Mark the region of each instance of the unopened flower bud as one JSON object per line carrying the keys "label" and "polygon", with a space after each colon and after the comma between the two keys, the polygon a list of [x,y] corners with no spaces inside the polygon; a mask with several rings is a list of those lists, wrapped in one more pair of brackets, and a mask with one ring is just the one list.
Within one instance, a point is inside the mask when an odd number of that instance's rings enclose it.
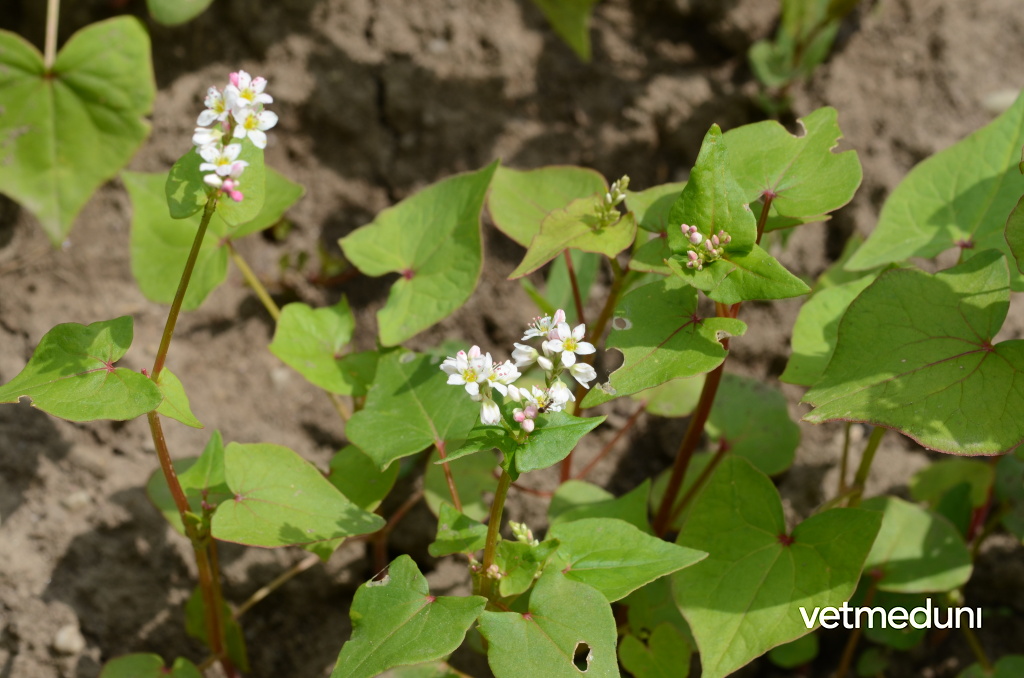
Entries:
{"label": "unopened flower bud", "polygon": [[698,232],[692,232],[688,237],[689,242],[693,245],[698,245],[702,242],[703,238],[702,234]]}
{"label": "unopened flower bud", "polygon": [[533,432],[535,428],[535,422],[531,419],[525,419],[521,424],[521,429],[528,434]]}

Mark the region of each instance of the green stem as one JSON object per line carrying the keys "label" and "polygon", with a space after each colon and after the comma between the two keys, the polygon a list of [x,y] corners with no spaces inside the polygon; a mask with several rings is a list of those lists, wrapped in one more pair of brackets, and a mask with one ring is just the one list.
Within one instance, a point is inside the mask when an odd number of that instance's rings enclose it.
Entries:
{"label": "green stem", "polygon": [[846,493],[847,488],[845,479],[848,471],[848,460],[849,452],[850,434],[852,422],[845,422],[843,446],[839,472],[837,491],[837,497]]}
{"label": "green stem", "polygon": [[489,574],[489,569],[494,564],[499,536],[502,513],[508,490],[512,482],[512,478],[507,472],[503,471],[497,486],[488,521],[488,528],[481,572],[481,594],[491,600],[493,596],[493,585],[495,580]]}
{"label": "green stem", "polygon": [[207,201],[199,228],[195,238],[170,309],[152,371],[150,376],[154,381],[158,381],[159,374],[163,368],[176,323],[191,276],[195,266],[204,236],[217,205],[217,198],[219,194],[215,193]]}
{"label": "green stem", "polygon": [[854,491],[850,499],[848,506],[855,507],[859,505],[870,469],[881,440],[888,429],[881,426],[876,426],[872,432],[862,456],[861,461],[855,476],[853,486]]}
{"label": "green stem", "polygon": [[44,72],[50,74],[55,64],[57,49],[58,28],[59,22],[60,0],[48,0],[45,34],[44,53]]}
{"label": "green stem", "polygon": [[240,271],[248,284],[253,290],[275,322],[279,321],[281,313],[280,308],[273,300],[265,287],[242,256],[238,253],[231,240],[227,240],[227,246],[233,261]]}
{"label": "green stem", "polygon": [[985,675],[990,675],[993,671],[993,667],[979,640],[973,630],[967,626],[961,626],[960,628],[964,635],[967,642],[982,668]]}

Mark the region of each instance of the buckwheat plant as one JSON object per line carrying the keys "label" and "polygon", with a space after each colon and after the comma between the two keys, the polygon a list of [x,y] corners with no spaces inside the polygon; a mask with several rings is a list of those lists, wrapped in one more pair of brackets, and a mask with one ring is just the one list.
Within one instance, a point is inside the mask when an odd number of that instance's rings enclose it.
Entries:
{"label": "buckwheat plant", "polygon": [[[708,131],[687,181],[631,191],[628,176],[611,183],[591,169],[561,166],[519,171],[494,164],[442,180],[394,205],[339,241],[347,261],[368,277],[397,273],[387,301],[377,313],[375,347],[358,352],[351,344],[356,321],[345,297],[328,308],[277,304],[233,245],[237,239],[273,226],[303,190],[263,164],[268,132],[277,122],[266,80],[239,70],[206,93],[190,148],[166,174],[121,173],[132,202],[132,268],[143,294],[170,309],[152,369],[140,372],[116,365],[132,344],[133,318],[57,326],[44,335],[22,372],[0,388],[0,404],[29,397],[35,407],[71,421],[148,419],[160,467],[146,487],[155,505],[193,547],[199,581],[185,608],[187,630],[210,649],[202,663],[138,653],[109,661],[102,678],[194,678],[217,663],[228,678],[251,672],[240,620],[264,595],[332,554],[346,539],[367,541],[368,568],[351,604],[352,634],[341,639],[331,678],[462,676],[458,652],[484,652],[496,678],[687,675],[696,656],[704,678],[723,678],[763,655],[781,666],[842,676],[884,658],[871,644],[903,648],[925,636],[905,633],[908,604],[945,634],[966,609],[973,624],[956,625],[979,662],[960,675],[1021,675],[1019,655],[991,662],[975,630],[989,612],[964,589],[985,538],[1001,529],[1024,538],[1024,457],[1010,452],[1024,440],[1024,340],[994,341],[1009,308],[1011,289],[1024,289],[1024,181],[1016,160],[1024,141],[1024,99],[977,134],[919,164],[889,198],[869,239],[852,241],[840,261],[811,282],[787,270],[765,234],[821,221],[851,199],[862,178],[856,151],[837,152],[838,112],[826,107],[803,117],[801,137],[772,122]],[[269,351],[325,393],[344,423],[347,445],[335,454],[326,473],[280,445],[227,443],[214,430],[204,450],[172,459],[163,430],[166,420],[203,428],[170,364],[169,350],[178,314],[201,305],[224,279],[230,258],[276,323]],[[744,340],[743,304],[804,297],[782,381],[805,387],[803,422],[837,422],[845,443],[832,490],[797,524],[788,523],[773,478],[791,467],[801,434],[784,397],[773,385],[724,372],[732,341]],[[455,313],[473,294],[485,262],[480,227],[485,208],[493,225],[525,250],[512,273],[541,310],[503,361],[475,345],[446,358],[402,345]],[[632,445],[615,470],[636,486],[619,498],[586,479],[640,419],[688,418],[670,469],[641,480],[631,467],[651,451]],[[250,599],[232,608],[220,589],[219,541],[311,552]],[[463,564],[473,595],[436,595],[410,554],[388,560],[389,537],[421,500],[438,517],[428,554]],[[910,501],[892,496],[865,497],[869,472],[889,429],[950,456],[913,475]],[[502,524],[509,492],[547,503],[546,522]],[[817,656],[817,626],[833,627],[847,626],[839,660]],[[954,249],[958,264],[930,274],[907,262]],[[384,504],[400,472],[418,474],[412,494]],[[880,629],[857,626],[864,609],[893,623]],[[854,473],[848,467],[849,447],[869,431]],[[74,69],[57,57],[46,72],[73,80]],[[1,33],[0,58],[27,50]],[[608,373],[608,348],[620,352],[622,362]]]}

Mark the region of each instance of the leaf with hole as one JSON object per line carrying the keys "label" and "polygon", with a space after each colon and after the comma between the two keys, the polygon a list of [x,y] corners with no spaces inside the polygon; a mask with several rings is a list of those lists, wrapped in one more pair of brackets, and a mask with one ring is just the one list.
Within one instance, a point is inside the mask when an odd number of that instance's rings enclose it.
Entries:
{"label": "leaf with hole", "polygon": [[430,595],[427,582],[410,557],[404,554],[392,562],[384,580],[366,582],[357,590],[351,606],[352,634],[341,650],[330,678],[372,678],[393,667],[421,663],[445,658],[462,644],[466,632],[483,610],[487,600],[479,596],[455,597]]}
{"label": "leaf with hole", "polygon": [[28,363],[10,382],[0,387],[0,403],[13,403],[24,397],[30,398],[33,406],[54,416],[72,421],[83,422],[101,419],[128,420],[158,408],[164,398],[158,386],[148,377],[127,368],[114,366],[126,353],[133,339],[133,322],[130,316],[84,325],[69,323],[57,325],[43,336]]}
{"label": "leaf with hole", "polygon": [[549,678],[576,678],[584,671],[589,678],[619,678],[616,654],[616,627],[610,605],[601,593],[589,586],[569,579],[556,570],[548,569],[537,582],[529,597],[528,608],[524,611],[497,612],[484,611],[479,620],[481,633],[488,642],[488,662],[496,678],[516,678],[527,675]]}
{"label": "leaf with hole", "polygon": [[833,107],[823,107],[798,120],[803,132],[801,136],[791,135],[778,121],[765,121],[743,126],[726,132],[722,137],[728,148],[728,168],[743,192],[745,202],[752,204],[767,195],[773,196],[765,230],[769,231],[787,226],[826,219],[825,215],[849,203],[861,182],[862,172],[856,151],[833,152],[842,134],[837,123],[838,113]]}
{"label": "leaf with hole", "polygon": [[881,514],[870,510],[838,508],[815,514],[790,531],[785,524],[780,496],[769,478],[742,458],[726,456],[685,514],[677,544],[710,553],[706,559],[673,575],[675,598],[696,639],[705,678],[722,678],[770,649],[809,633],[799,610],[843,605],[855,591],[861,570],[881,523]]}
{"label": "leaf with hole", "polygon": [[378,214],[372,223],[358,229],[339,241],[345,255],[363,274],[376,277],[395,271],[402,276],[393,284],[386,305],[377,313],[380,341],[386,346],[395,346],[442,320],[464,304],[473,293],[481,272],[483,259],[480,231],[480,214],[491,179],[498,165],[497,161],[483,169],[450,177],[432,185]]}
{"label": "leaf with hole", "polygon": [[623,365],[610,375],[610,388],[598,386],[593,387],[582,402],[582,407],[592,407],[619,396],[628,395],[680,378],[690,377],[711,371],[723,362],[727,353],[719,341],[719,337],[743,335],[747,326],[741,321],[732,318],[702,317],[697,308],[698,298],[697,291],[678,278],[673,277],[645,285],[623,296],[616,307],[607,346],[623,353]]}
{"label": "leaf with hole", "polygon": [[152,108],[155,92],[148,35],[139,20],[129,17],[119,17],[91,24],[74,34],[58,53],[52,71],[47,74],[42,56],[34,46],[12,32],[0,31],[0,190],[27,208],[38,218],[53,244],[62,243],[75,218],[94,192],[128,163],[151,129],[145,118]]}
{"label": "leaf with hole", "polygon": [[991,249],[951,269],[931,275],[912,269],[887,270],[858,296],[841,319],[836,350],[821,379],[802,399],[816,407],[803,418],[813,423],[837,420],[865,422],[895,429],[931,449],[957,454],[999,454],[1024,441],[1024,340],[991,343],[1002,325],[1009,306],[1009,275],[1005,258]]}
{"label": "leaf with hole", "polygon": [[247,545],[269,547],[312,544],[349,536],[372,533],[384,526],[384,520],[359,508],[338,491],[316,468],[289,449],[278,445],[230,443],[224,451],[224,478],[232,497],[219,505],[212,521],[212,533],[215,538]]}
{"label": "leaf with hole", "polygon": [[550,528],[548,536],[562,543],[556,555],[560,571],[568,578],[593,586],[611,602],[619,600],[640,587],[663,576],[691,566],[708,556],[705,552],[666,542],[643,531],[624,521],[612,518],[586,518],[578,520],[558,523]]}
{"label": "leaf with hole", "polygon": [[382,355],[378,363],[375,380],[368,393],[364,407],[353,415],[347,424],[346,433],[350,441],[368,454],[381,469],[387,468],[394,460],[417,453],[431,445],[443,445],[446,441],[464,439],[479,417],[479,407],[460,386],[447,385],[445,374],[429,356],[398,350]]}
{"label": "leaf with hole", "polygon": [[575,166],[550,166],[526,171],[516,170],[502,166],[495,171],[487,201],[488,209],[496,227],[521,246],[527,247],[539,231],[543,221],[553,211],[564,208],[575,199],[598,196],[608,190],[605,180],[597,171]]}

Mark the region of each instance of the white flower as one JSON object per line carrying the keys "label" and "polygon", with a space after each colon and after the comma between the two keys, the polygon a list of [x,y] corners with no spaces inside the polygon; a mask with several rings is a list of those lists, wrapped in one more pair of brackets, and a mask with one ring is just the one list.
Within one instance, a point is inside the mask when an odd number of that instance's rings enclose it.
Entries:
{"label": "white flower", "polygon": [[483,396],[481,400],[481,411],[480,418],[482,424],[489,425],[498,425],[501,421],[501,413],[497,404],[490,397]]}
{"label": "white flower", "polygon": [[537,361],[540,354],[535,348],[525,344],[515,343],[515,349],[512,353],[512,359],[515,360],[515,366],[518,368],[527,366]]}
{"label": "white flower", "polygon": [[218,189],[236,202],[242,201],[244,196],[239,189],[240,183],[238,179],[245,167],[245,163],[241,162],[237,162],[232,165],[229,173],[225,178],[215,173],[204,176],[204,182],[209,185]]}
{"label": "white flower", "polygon": [[215,122],[222,122],[226,120],[230,112],[229,105],[224,96],[216,87],[211,86],[204,101],[206,108],[198,117],[197,124],[203,127],[207,127]]}
{"label": "white flower", "polygon": [[589,382],[596,379],[596,371],[592,366],[586,363],[579,362],[572,365],[569,369],[570,375],[581,385],[586,388],[589,388]]}
{"label": "white flower", "polygon": [[219,129],[214,129],[203,127],[197,127],[194,131],[192,141],[195,146],[202,147],[210,145],[219,145],[223,143],[224,133]]}
{"label": "white flower", "polygon": [[459,351],[455,358],[449,357],[441,364],[441,369],[449,375],[447,383],[451,385],[465,385],[466,391],[472,396],[478,396],[480,392],[480,384],[487,382],[490,375],[490,367],[486,364],[478,346],[472,346],[468,354],[464,351]]}
{"label": "white flower", "polygon": [[242,148],[240,144],[231,144],[222,148],[217,145],[211,144],[200,148],[199,153],[206,162],[201,164],[199,168],[202,172],[212,171],[223,177],[232,173],[238,164],[244,169],[249,163],[237,160]]}
{"label": "white flower", "polygon": [[576,354],[585,355],[595,353],[596,349],[590,342],[582,341],[585,333],[585,326],[580,324],[570,331],[568,324],[562,321],[552,333],[553,337],[546,342],[545,347],[553,353],[561,353],[561,364],[565,367],[571,367],[576,361]]}
{"label": "white flower", "polygon": [[251,108],[237,108],[233,112],[236,123],[234,129],[233,136],[240,140],[245,139],[247,135],[256,147],[262,149],[266,148],[267,138],[265,131],[275,126],[278,121],[278,116],[270,111],[257,112]]}
{"label": "white flower", "polygon": [[565,314],[563,309],[558,309],[553,316],[545,316],[541,318],[535,318],[533,322],[529,325],[522,339],[523,342],[534,337],[547,337],[550,332],[560,323],[565,322]]}
{"label": "white flower", "polygon": [[565,405],[570,401],[575,401],[573,393],[561,380],[557,380],[548,390],[549,403],[547,407],[547,412],[557,412],[563,410]]}
{"label": "white flower", "polygon": [[[508,394],[508,390],[516,379],[521,376],[516,366],[509,361],[505,362],[493,367],[488,378],[491,386],[500,392],[504,396]],[[490,355],[488,352],[487,357],[487,362],[490,363]]]}
{"label": "white flower", "polygon": [[230,74],[229,79],[231,83],[225,90],[225,96],[232,106],[236,101],[241,107],[252,108],[259,104],[268,104],[273,102],[273,98],[264,92],[267,82],[265,78],[259,77],[253,78],[246,72],[241,70]]}

